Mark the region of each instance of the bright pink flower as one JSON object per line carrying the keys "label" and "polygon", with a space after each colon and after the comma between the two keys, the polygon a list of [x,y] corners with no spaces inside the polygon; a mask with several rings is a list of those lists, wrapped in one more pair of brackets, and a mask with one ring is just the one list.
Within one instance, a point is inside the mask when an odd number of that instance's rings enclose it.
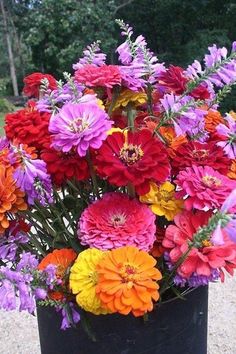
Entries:
{"label": "bright pink flower", "polygon": [[187,195],[189,196],[185,201],[185,207],[188,211],[194,208],[202,210],[206,207],[210,209],[217,208],[221,207],[221,206],[230,193],[236,186],[236,182],[223,175],[216,171],[212,168],[207,166],[193,166],[187,168],[179,173],[175,182],[182,190],[176,195],[181,198]]}
{"label": "bright pink flower", "polygon": [[[218,269],[222,272],[223,269],[232,273],[233,269],[236,268],[236,244],[230,241],[226,234],[224,236],[224,244],[220,245],[213,245],[212,240],[203,244],[201,248],[193,248],[188,255],[186,259],[178,269],[176,273],[187,279],[193,274],[198,275],[210,276],[213,269]],[[191,212],[185,211],[182,213],[177,215],[174,219],[175,225],[171,225],[167,227],[164,240],[163,241],[163,246],[170,251],[169,256],[172,263],[175,264],[188,248],[188,242],[193,239],[193,235],[196,233],[198,228],[204,225],[206,225],[211,214],[209,212],[197,211],[195,215]]]}
{"label": "bright pink flower", "polygon": [[84,84],[89,87],[102,87],[111,88],[115,85],[120,85],[121,83],[121,75],[119,70],[117,66],[113,65],[103,65],[99,67],[91,64],[87,64],[82,67],[75,72],[75,78],[78,83]]}
{"label": "bright pink flower", "polygon": [[103,198],[91,204],[82,214],[79,223],[78,236],[82,245],[86,245],[104,250],[117,248],[128,245],[137,247],[141,250],[148,251],[151,249],[156,238],[155,235],[156,228],[155,223],[155,216],[147,206],[134,199],[130,199],[126,194],[118,193],[108,193],[103,196]]}

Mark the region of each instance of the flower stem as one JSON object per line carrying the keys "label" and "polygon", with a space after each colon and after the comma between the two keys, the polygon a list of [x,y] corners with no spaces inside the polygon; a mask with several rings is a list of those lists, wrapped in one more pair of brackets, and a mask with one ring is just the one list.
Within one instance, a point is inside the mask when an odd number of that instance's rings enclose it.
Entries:
{"label": "flower stem", "polygon": [[87,158],[87,160],[89,168],[90,175],[92,180],[94,195],[96,195],[97,199],[100,199],[99,191],[98,186],[96,175],[93,164],[91,159],[90,152],[88,151],[86,156]]}

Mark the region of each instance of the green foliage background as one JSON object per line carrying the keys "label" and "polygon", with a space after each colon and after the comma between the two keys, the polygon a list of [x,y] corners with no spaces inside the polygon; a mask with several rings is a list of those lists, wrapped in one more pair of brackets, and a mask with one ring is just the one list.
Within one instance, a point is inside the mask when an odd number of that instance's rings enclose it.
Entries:
{"label": "green foliage background", "polygon": [[[134,27],[135,34],[143,34],[146,38],[150,47],[158,56],[161,61],[182,66],[188,65],[195,59],[201,60],[209,45],[213,43],[230,48],[231,42],[236,40],[236,0],[230,0],[95,0],[5,0],[5,7],[7,11],[8,21],[10,27],[18,78],[18,82],[21,90],[23,76],[34,71],[40,71],[53,74],[58,78],[62,76],[62,71],[71,71],[73,65],[81,55],[84,48],[93,41],[100,39],[102,43],[102,50],[107,53],[109,62],[116,62],[116,57],[113,52],[116,47],[122,40],[119,34],[119,30],[114,21],[115,18],[121,18]],[[5,90],[10,93],[10,83],[8,71],[8,61],[2,26],[0,26],[0,35],[2,39],[0,46],[1,53],[0,60],[0,93],[5,91],[1,88],[5,83]],[[235,89],[229,101],[225,103],[225,107],[236,109]]]}

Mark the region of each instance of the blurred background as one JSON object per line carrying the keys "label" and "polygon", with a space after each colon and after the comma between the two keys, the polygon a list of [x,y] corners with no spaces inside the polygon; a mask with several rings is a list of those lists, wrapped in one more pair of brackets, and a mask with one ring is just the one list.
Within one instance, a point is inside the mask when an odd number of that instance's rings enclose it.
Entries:
{"label": "blurred background", "polygon": [[[21,100],[11,97],[21,95],[23,84],[22,80],[24,76],[34,71],[38,71],[52,74],[58,79],[62,77],[62,71],[72,72],[72,65],[81,55],[84,48],[95,40],[101,40],[101,48],[108,56],[108,62],[116,63],[115,49],[121,41],[119,30],[113,19],[120,18],[134,27],[135,35],[143,34],[146,38],[150,48],[156,53],[160,61],[185,67],[196,59],[201,60],[209,45],[214,44],[230,48],[231,42],[236,40],[236,0],[222,0],[79,0],[0,0],[0,45],[1,49],[0,64],[0,98],[8,97],[12,103],[21,104]],[[224,102],[223,110],[236,109],[236,93],[234,89],[232,96]],[[0,110],[0,111],[13,109],[10,104],[5,108],[1,106],[5,104],[1,98]]]}

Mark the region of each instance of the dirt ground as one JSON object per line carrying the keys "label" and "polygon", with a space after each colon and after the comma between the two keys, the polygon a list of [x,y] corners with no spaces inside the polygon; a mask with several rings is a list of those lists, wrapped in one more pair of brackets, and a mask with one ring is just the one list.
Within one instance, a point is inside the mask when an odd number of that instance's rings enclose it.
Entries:
{"label": "dirt ground", "polygon": [[[224,285],[217,283],[211,284],[210,288],[209,311],[209,321],[208,354],[236,354],[236,277],[227,279]],[[35,317],[25,314],[26,313],[6,312],[0,311],[0,354],[40,354],[39,340],[37,330],[37,321]]]}

